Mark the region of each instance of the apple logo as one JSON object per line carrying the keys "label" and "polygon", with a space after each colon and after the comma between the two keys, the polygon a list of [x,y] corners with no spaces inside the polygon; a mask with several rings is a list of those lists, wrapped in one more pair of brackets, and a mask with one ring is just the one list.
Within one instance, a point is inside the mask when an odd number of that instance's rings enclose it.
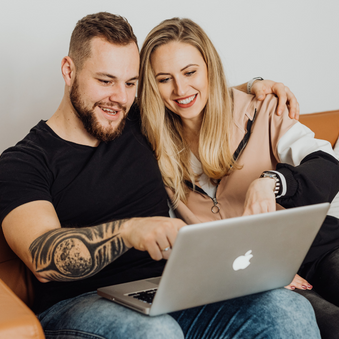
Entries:
{"label": "apple logo", "polygon": [[240,269],[244,269],[248,267],[250,264],[250,260],[253,256],[253,254],[251,254],[252,250],[250,250],[246,252],[245,255],[240,256],[235,259],[233,263],[233,269],[236,271]]}

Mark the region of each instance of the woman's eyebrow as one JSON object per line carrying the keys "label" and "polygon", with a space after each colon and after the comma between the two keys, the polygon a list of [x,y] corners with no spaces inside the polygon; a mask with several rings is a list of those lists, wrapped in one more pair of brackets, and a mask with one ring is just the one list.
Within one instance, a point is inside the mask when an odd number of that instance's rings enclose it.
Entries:
{"label": "woman's eyebrow", "polygon": [[[189,67],[194,66],[198,66],[199,68],[199,65],[197,64],[190,64],[186,66],[180,70],[181,72],[188,68]],[[154,77],[157,77],[161,75],[170,75],[170,73],[159,73]]]}
{"label": "woman's eyebrow", "polygon": [[158,75],[157,73],[155,77],[157,77],[161,75],[170,75],[170,73],[158,73]]}
{"label": "woman's eyebrow", "polygon": [[189,67],[194,66],[200,66],[197,64],[190,64],[186,66],[179,71],[182,71]]}

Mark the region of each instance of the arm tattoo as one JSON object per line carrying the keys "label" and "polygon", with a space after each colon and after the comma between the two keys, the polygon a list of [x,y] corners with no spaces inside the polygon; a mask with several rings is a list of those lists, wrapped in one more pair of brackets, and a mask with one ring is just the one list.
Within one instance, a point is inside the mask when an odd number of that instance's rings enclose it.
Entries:
{"label": "arm tattoo", "polygon": [[121,225],[128,219],[124,219],[91,227],[81,228],[63,228],[50,231],[37,238],[31,245],[29,249],[32,256],[32,261],[38,272],[42,274],[46,279],[58,281],[72,281],[86,278],[94,275],[129,249],[125,244],[119,232]]}

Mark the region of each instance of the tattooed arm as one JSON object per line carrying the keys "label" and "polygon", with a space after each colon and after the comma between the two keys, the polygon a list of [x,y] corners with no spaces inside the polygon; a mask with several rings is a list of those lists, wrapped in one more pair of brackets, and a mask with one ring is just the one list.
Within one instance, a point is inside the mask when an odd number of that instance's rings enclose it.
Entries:
{"label": "tattooed arm", "polygon": [[50,231],[35,239],[29,248],[32,258],[32,262],[38,274],[48,280],[68,281],[86,278],[95,274],[129,249],[125,244],[120,233],[120,227],[127,220],[120,220],[92,227],[80,228],[73,229],[63,228]]}
{"label": "tattooed arm", "polygon": [[115,221],[91,227],[77,228],[62,228],[52,204],[46,201],[35,201],[19,206],[7,215],[2,224],[3,232],[8,243],[13,250],[25,263],[31,270],[40,282],[55,281],[69,281],[83,279],[94,275],[132,247],[142,251],[147,251],[154,260],[167,259],[171,251],[162,252],[162,249],[173,246],[178,230],[185,225],[181,220],[162,217],[142,218],[135,218]]}

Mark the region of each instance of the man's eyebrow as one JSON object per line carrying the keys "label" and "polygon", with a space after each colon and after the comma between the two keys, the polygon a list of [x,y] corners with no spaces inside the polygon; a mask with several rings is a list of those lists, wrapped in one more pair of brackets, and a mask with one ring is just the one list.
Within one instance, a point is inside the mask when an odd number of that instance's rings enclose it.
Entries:
{"label": "man's eyebrow", "polygon": [[128,80],[128,81],[132,81],[137,80],[139,79],[139,75],[138,75],[134,77]]}
{"label": "man's eyebrow", "polygon": [[[107,73],[99,72],[95,74],[98,76],[102,76],[107,77],[111,79],[117,79],[117,77],[113,75]],[[137,80],[139,79],[139,75],[137,75],[133,77],[126,81],[132,81]]]}
{"label": "man's eyebrow", "polygon": [[113,79],[117,79],[117,77],[113,75],[107,73],[99,72],[95,74],[98,76],[102,76],[107,77]]}
{"label": "man's eyebrow", "polygon": [[[181,72],[188,68],[192,66],[196,66],[200,67],[199,66],[198,64],[190,64],[186,66],[180,70]],[[170,73],[159,73],[154,77],[157,77],[161,75],[170,75]]]}

